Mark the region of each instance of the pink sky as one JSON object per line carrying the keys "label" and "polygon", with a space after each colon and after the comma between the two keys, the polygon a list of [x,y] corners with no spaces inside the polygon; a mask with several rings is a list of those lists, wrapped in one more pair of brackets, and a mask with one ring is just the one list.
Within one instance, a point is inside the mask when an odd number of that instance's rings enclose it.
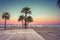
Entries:
{"label": "pink sky", "polygon": [[[35,18],[33,19],[34,21],[29,24],[55,24],[60,23],[59,20],[60,19],[52,18],[45,18],[47,19],[39,18]],[[9,19],[11,20],[7,20],[7,24],[21,24],[21,20],[19,23],[18,20],[19,19]],[[4,24],[4,19],[1,19],[0,22],[0,24]]]}

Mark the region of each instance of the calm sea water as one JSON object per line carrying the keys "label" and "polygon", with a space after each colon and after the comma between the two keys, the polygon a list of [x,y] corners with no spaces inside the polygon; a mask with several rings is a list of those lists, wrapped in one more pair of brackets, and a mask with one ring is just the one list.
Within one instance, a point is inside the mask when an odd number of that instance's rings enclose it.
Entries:
{"label": "calm sea water", "polygon": [[[60,27],[60,24],[29,24],[28,27]],[[7,27],[11,27],[9,26],[16,27],[22,27],[22,25],[20,24],[7,24]],[[0,24],[0,27],[4,27],[5,25],[4,24]]]}

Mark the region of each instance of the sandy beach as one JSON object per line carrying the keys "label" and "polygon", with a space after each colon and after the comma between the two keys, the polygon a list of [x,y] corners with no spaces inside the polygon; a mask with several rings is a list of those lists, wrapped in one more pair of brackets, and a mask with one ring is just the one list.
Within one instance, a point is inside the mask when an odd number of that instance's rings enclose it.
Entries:
{"label": "sandy beach", "polygon": [[38,28],[34,28],[34,30],[46,40],[60,40],[60,27],[42,27]]}

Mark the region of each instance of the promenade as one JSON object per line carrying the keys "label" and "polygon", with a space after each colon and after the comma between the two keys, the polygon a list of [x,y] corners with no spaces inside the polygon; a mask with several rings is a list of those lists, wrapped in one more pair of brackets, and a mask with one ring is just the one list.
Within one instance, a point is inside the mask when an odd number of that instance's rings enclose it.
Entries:
{"label": "promenade", "polygon": [[38,34],[32,29],[20,29],[18,30],[0,30],[0,40],[46,40]]}

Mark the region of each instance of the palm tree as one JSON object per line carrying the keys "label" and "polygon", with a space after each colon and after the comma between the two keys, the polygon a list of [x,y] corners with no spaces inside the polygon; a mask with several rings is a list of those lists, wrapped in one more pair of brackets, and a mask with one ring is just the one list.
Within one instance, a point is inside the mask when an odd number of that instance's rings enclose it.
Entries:
{"label": "palm tree", "polygon": [[25,28],[26,30],[26,25],[27,27],[26,22],[27,14],[31,14],[30,8],[28,7],[24,7],[26,8],[23,8],[21,12],[24,13],[25,13]]}
{"label": "palm tree", "polygon": [[20,15],[18,20],[19,21],[17,22],[22,21],[22,26],[23,28],[23,24],[24,16],[22,15]]}
{"label": "palm tree", "polygon": [[60,9],[60,0],[58,0],[57,4]]}
{"label": "palm tree", "polygon": [[10,17],[10,15],[7,11],[6,13],[3,13],[2,18],[5,19],[5,31],[6,29],[6,19],[7,21]]}
{"label": "palm tree", "polygon": [[30,16],[29,15],[26,19],[27,25],[33,21],[33,18]]}
{"label": "palm tree", "polygon": [[33,18],[30,16],[29,15],[26,19],[26,21],[28,24],[33,21]]}

